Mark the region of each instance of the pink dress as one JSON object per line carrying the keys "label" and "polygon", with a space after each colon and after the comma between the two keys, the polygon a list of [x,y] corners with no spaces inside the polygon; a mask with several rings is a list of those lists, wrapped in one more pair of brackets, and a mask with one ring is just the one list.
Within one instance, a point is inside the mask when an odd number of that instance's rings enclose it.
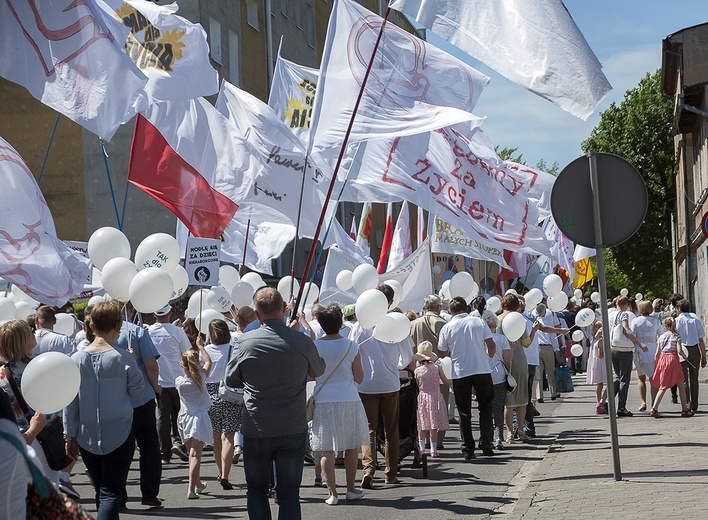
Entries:
{"label": "pink dress", "polygon": [[431,363],[419,366],[415,371],[415,378],[419,388],[417,417],[419,431],[437,430],[442,431],[448,430],[449,426],[448,415],[444,400],[439,387],[441,383],[437,365]]}
{"label": "pink dress", "polygon": [[601,383],[606,384],[606,376],[605,359],[599,357],[599,346],[600,338],[594,338],[591,344],[589,356],[587,364],[587,369],[586,384],[597,384]]}
{"label": "pink dress", "polygon": [[660,355],[655,367],[654,375],[651,381],[652,386],[659,389],[667,389],[677,384],[684,382],[684,377],[678,353],[678,346],[677,337],[669,332],[665,332],[659,339],[659,344],[662,348]]}

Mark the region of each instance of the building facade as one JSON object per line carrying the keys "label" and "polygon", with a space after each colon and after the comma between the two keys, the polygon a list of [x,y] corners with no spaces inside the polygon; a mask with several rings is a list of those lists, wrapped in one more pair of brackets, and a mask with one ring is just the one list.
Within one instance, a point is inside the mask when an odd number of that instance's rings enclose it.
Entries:
{"label": "building facade", "polygon": [[662,91],[674,99],[674,110],[676,198],[673,214],[672,236],[674,259],[674,281],[675,291],[687,297],[691,303],[694,311],[705,321],[708,316],[708,232],[703,231],[704,218],[708,211],[708,23],[681,30],[663,40],[662,69]]}

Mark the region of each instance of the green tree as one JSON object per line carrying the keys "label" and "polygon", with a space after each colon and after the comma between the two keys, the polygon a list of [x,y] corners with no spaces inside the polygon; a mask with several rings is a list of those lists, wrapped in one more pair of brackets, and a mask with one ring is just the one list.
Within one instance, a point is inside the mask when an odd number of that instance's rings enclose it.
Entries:
{"label": "green tree", "polygon": [[613,102],[606,111],[602,112],[599,124],[593,129],[589,138],[581,145],[585,154],[591,151],[612,153],[623,157],[637,168],[647,185],[649,203],[646,217],[639,231],[628,241],[612,248],[607,262],[608,294],[616,294],[624,286],[633,291],[640,291],[647,297],[668,295],[672,290],[672,262],[671,251],[664,246],[664,238],[670,238],[670,215],[664,212],[665,201],[675,197],[675,185],[673,173],[674,151],[672,127],[673,105],[671,99],[664,96],[661,91],[661,70],[657,70],[653,75],[648,74],[640,81],[638,86],[626,92],[623,101],[618,105]]}

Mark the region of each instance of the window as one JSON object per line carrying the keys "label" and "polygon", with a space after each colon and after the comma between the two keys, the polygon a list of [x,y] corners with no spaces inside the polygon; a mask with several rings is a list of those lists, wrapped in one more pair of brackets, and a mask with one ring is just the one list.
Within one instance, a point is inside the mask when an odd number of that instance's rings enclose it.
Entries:
{"label": "window", "polygon": [[212,18],[209,18],[209,41],[211,52],[211,57],[216,63],[222,64],[221,39],[221,26],[219,22]]}
{"label": "window", "polygon": [[256,0],[247,0],[247,21],[250,26],[259,31],[259,21],[258,4]]}
{"label": "window", "polygon": [[229,79],[231,83],[237,86],[240,86],[240,46],[239,35],[233,31],[229,31]]}

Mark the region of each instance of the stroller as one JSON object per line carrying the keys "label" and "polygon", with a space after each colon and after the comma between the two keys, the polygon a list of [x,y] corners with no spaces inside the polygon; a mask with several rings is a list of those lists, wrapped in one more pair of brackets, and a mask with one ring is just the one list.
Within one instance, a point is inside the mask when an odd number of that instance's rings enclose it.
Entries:
{"label": "stroller", "polygon": [[[418,441],[417,414],[417,399],[419,391],[413,372],[410,368],[405,368],[408,376],[400,378],[399,403],[399,436],[400,442],[398,459],[399,463],[413,452],[412,468],[422,468],[423,479],[428,477],[427,454],[421,454]],[[385,456],[385,435],[383,427],[383,421],[379,421],[379,426],[377,436],[377,450]]]}

